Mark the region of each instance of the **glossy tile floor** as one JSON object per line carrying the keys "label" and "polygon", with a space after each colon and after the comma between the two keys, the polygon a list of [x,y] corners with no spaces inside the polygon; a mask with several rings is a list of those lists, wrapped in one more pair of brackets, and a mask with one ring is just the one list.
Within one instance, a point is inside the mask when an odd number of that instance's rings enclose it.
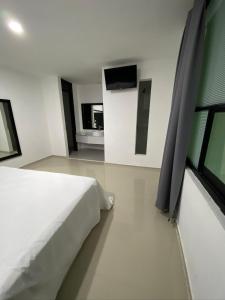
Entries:
{"label": "glossy tile floor", "polygon": [[188,292],[182,258],[180,251],[175,227],[168,223],[167,218],[161,214],[154,206],[159,175],[159,170],[153,169],[88,162],[57,157],[51,157],[32,164],[26,168],[37,170],[44,170],[52,172],[59,172],[77,175],[96,177],[107,191],[114,192],[116,201],[114,209],[109,212],[103,212],[101,221],[89,235],[70,269],[58,294],[57,300],[91,299],[96,300],[135,300],[188,299]]}

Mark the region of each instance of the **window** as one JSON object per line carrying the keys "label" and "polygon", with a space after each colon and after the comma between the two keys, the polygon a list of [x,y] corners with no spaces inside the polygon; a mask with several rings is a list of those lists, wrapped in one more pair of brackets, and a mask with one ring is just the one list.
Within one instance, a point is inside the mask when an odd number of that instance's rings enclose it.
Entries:
{"label": "window", "polygon": [[6,100],[0,99],[0,161],[8,159],[17,156],[21,155],[21,152],[19,142],[15,125],[11,105],[9,100]]}
{"label": "window", "polygon": [[221,108],[221,110],[212,112],[211,125],[209,120],[209,125],[207,125],[211,127],[211,130],[208,130],[208,136],[207,133],[205,139],[206,141],[206,148],[203,153],[202,162],[202,167],[201,165],[203,175],[209,180],[225,200],[225,109]]}
{"label": "window", "polygon": [[[225,105],[213,105],[208,107],[197,108],[203,111],[197,112],[195,113],[199,115],[197,126],[195,122],[193,128],[192,140],[189,151],[188,157],[190,166],[194,169],[195,173],[220,207],[225,214]],[[198,121],[202,115],[207,113],[207,118],[202,117],[202,121]]]}
{"label": "window", "polygon": [[208,111],[198,111],[200,112],[195,112],[195,114],[193,124],[193,132],[191,142],[188,153],[188,156],[192,162],[195,168],[198,168],[202,145],[205,132],[208,115]]}
{"label": "window", "polygon": [[188,162],[194,172],[201,182],[224,213],[225,215],[225,83],[225,1],[215,0],[211,0],[207,9],[207,25],[204,46],[204,54],[203,67],[196,108],[188,154]]}
{"label": "window", "polygon": [[225,112],[217,112],[214,116],[211,133],[210,132],[209,142],[206,153],[206,157],[204,163],[204,167],[206,168],[216,176],[224,185],[225,183]]}

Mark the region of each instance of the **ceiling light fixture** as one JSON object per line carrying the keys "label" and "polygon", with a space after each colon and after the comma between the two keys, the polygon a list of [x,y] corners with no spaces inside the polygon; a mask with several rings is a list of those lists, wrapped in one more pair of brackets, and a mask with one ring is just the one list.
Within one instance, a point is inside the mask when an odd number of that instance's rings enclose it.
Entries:
{"label": "ceiling light fixture", "polygon": [[21,24],[18,22],[14,20],[10,20],[8,23],[8,26],[11,31],[12,31],[16,34],[20,35],[24,33],[24,30]]}

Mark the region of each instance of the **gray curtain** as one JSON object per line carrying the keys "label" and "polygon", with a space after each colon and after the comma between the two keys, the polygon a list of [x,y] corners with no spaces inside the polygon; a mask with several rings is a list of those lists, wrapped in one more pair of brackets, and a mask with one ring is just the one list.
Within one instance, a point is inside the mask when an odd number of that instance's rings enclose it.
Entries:
{"label": "gray curtain", "polygon": [[196,0],[193,9],[189,12],[183,36],[179,54],[175,79],[173,94],[171,111],[166,139],[160,176],[156,206],[164,212],[169,212],[169,217],[175,219],[177,214],[185,167],[189,141],[191,133],[193,116],[194,114],[196,101],[203,58],[203,49],[205,29],[206,0]]}

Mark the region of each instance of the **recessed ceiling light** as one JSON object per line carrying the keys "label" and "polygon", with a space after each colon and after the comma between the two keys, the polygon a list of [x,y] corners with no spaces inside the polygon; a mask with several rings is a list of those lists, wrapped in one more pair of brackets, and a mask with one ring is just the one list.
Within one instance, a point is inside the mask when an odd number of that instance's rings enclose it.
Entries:
{"label": "recessed ceiling light", "polygon": [[24,32],[24,30],[21,24],[18,22],[14,20],[10,20],[8,23],[8,28],[9,26],[10,30],[19,35],[23,34]]}

